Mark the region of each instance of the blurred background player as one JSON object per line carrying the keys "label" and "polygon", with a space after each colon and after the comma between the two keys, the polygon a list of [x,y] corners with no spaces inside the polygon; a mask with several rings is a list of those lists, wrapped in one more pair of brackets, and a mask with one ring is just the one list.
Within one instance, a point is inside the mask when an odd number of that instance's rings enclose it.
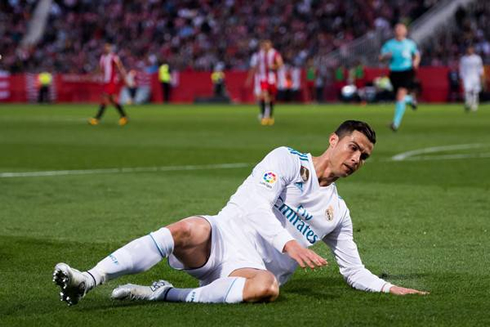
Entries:
{"label": "blurred background player", "polygon": [[119,125],[123,126],[128,123],[128,118],[117,98],[117,86],[119,79],[119,75],[121,75],[122,80],[126,81],[126,72],[118,55],[114,53],[113,46],[107,42],[104,46],[104,52],[100,58],[99,65],[103,80],[103,91],[99,109],[95,117],[89,120],[89,124],[93,125],[97,125],[102,117],[108,104],[114,105],[120,115]]}
{"label": "blurred background player", "polygon": [[465,101],[465,111],[475,111],[478,109],[479,99],[479,94],[481,91],[484,78],[484,70],[481,57],[476,53],[474,48],[471,44],[467,49],[466,54],[460,59],[460,76],[463,82]]}
{"label": "blurred background player", "polygon": [[281,56],[277,50],[273,48],[270,40],[262,40],[260,46],[260,50],[253,55],[251,59],[249,74],[245,84],[249,86],[253,75],[255,78],[255,88],[260,84],[260,94],[257,96],[260,104],[260,119],[262,125],[274,125],[273,110],[274,102],[277,91],[277,70],[284,64]]}
{"label": "blurred background player", "polygon": [[411,105],[414,111],[417,107],[416,99],[414,94],[409,95],[408,93],[413,87],[413,82],[415,75],[414,69],[418,69],[421,58],[420,54],[414,41],[407,38],[407,27],[403,24],[397,23],[394,30],[395,38],[388,40],[383,46],[381,50],[380,61],[389,61],[389,65],[390,73],[389,77],[395,93],[396,99],[395,112],[393,122],[389,125],[393,131],[397,131],[400,126],[405,110],[407,104]]}

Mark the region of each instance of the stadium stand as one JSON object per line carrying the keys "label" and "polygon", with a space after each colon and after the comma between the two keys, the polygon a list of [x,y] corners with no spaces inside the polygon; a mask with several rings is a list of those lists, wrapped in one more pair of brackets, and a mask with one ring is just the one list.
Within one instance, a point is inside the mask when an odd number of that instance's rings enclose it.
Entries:
{"label": "stadium stand", "polygon": [[24,70],[26,66],[25,63],[29,57],[27,53],[18,49],[21,41],[26,31],[26,24],[30,19],[35,5],[35,1],[21,0],[10,0],[8,1],[0,1],[0,53],[2,56],[2,60],[0,60],[0,70],[14,72]]}
{"label": "stadium stand", "polygon": [[442,66],[451,65],[457,62],[467,46],[473,44],[485,63],[490,64],[490,2],[486,1],[477,1],[466,8],[460,6],[453,17],[453,24],[436,38],[424,46],[424,54],[422,58],[422,65],[431,66]]}
{"label": "stadium stand", "polygon": [[[33,72],[42,67],[61,73],[83,73],[93,71],[97,64],[103,41],[109,40],[115,43],[123,60],[128,67],[155,69],[159,59],[170,60],[172,66],[179,70],[210,71],[219,62],[224,62],[227,69],[247,69],[251,52],[256,49],[259,38],[270,37],[288,62],[297,66],[303,66],[306,59],[327,53],[375,29],[389,29],[394,22],[401,21],[409,23],[419,17],[438,1],[432,0],[421,0],[406,2],[395,0],[374,0],[292,1],[285,4],[281,1],[241,0],[210,1],[180,0],[163,1],[159,0],[132,1],[116,0],[57,0],[52,2],[51,9],[42,40],[38,45],[23,51],[22,56],[13,52],[3,54],[9,58],[2,63],[12,72]],[[16,12],[16,15],[3,15],[9,35],[1,45],[10,45],[10,49],[15,49],[24,33],[34,1],[11,1],[2,2],[2,13]]]}

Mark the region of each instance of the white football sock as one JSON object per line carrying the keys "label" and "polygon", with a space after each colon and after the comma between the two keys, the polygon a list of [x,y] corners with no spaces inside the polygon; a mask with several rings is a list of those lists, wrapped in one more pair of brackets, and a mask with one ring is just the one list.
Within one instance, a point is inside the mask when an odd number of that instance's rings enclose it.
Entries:
{"label": "white football sock", "polygon": [[92,287],[126,274],[133,274],[146,271],[168,256],[173,252],[174,245],[174,241],[170,231],[166,228],[162,228],[158,230],[135,240],[122,247],[101,261],[93,268],[84,274],[90,274],[95,283]]}
{"label": "white football sock", "polygon": [[471,108],[473,100],[472,92],[465,92],[465,105],[467,108]]}
{"label": "white football sock", "polygon": [[474,112],[475,111],[478,109],[479,99],[479,93],[477,92],[473,92],[472,95],[473,95],[473,99],[471,108]]}
{"label": "white football sock", "polygon": [[243,292],[245,285],[246,278],[240,277],[224,277],[216,280],[208,285],[193,289],[183,289],[173,288],[168,291],[164,300],[171,302],[187,302],[210,303],[238,303],[243,302]]}

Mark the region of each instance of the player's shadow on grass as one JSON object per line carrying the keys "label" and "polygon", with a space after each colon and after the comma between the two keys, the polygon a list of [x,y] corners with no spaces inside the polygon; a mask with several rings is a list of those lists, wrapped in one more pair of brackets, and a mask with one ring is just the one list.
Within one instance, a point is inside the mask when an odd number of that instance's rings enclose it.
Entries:
{"label": "player's shadow on grass", "polygon": [[172,304],[171,303],[160,301],[155,302],[149,301],[117,301],[109,299],[103,302],[99,301],[95,303],[88,304],[88,301],[76,307],[76,310],[81,311],[87,311],[91,312],[96,311],[105,311],[119,309],[139,307],[167,306]]}
{"label": "player's shadow on grass", "polygon": [[404,281],[419,280],[424,279],[431,275],[427,274],[429,273],[416,273],[406,274],[392,275],[388,273],[383,273],[378,276],[381,278],[392,282],[395,281]]}
{"label": "player's shadow on grass", "polygon": [[316,277],[312,278],[297,278],[290,281],[281,289],[281,294],[285,296],[280,296],[278,300],[287,300],[288,294],[294,294],[294,296],[298,296],[315,299],[334,299],[340,297],[345,287],[345,284],[341,278],[321,277]]}

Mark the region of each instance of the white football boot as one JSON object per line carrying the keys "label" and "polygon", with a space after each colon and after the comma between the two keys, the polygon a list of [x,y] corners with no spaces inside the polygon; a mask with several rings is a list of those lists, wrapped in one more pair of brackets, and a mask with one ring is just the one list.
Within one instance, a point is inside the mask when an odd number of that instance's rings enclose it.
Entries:
{"label": "white football boot", "polygon": [[154,282],[151,286],[145,286],[130,284],[121,285],[114,289],[111,296],[112,299],[123,300],[127,299],[132,300],[162,301],[165,301],[168,292],[173,286],[172,284],[163,280]]}
{"label": "white football boot", "polygon": [[66,302],[69,306],[77,304],[81,298],[83,298],[86,294],[92,287],[93,283],[94,282],[89,279],[92,278],[83,274],[79,270],[72,268],[68,265],[64,263],[58,263],[55,267],[53,274],[53,282],[61,288],[60,295],[60,300]]}

